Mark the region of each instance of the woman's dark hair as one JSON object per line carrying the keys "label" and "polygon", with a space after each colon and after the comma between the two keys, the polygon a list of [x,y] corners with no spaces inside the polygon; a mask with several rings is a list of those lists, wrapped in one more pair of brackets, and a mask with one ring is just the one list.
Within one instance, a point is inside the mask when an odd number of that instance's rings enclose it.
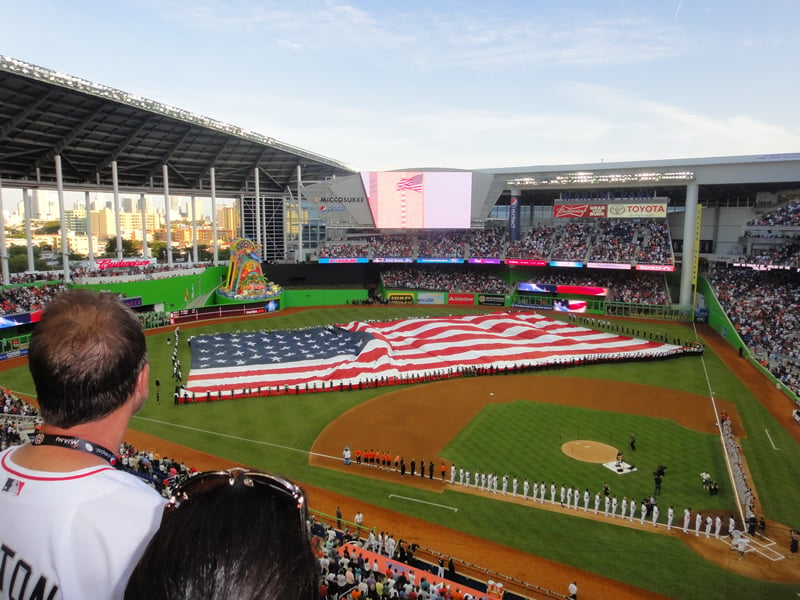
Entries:
{"label": "woman's dark hair", "polygon": [[249,474],[240,474],[226,482],[221,476],[214,486],[204,485],[200,494],[187,496],[174,510],[167,510],[161,527],[149,544],[131,576],[125,594],[125,600],[217,600],[240,599],[289,600],[317,600],[319,577],[318,561],[312,550],[304,513],[293,497],[270,486],[248,483]]}

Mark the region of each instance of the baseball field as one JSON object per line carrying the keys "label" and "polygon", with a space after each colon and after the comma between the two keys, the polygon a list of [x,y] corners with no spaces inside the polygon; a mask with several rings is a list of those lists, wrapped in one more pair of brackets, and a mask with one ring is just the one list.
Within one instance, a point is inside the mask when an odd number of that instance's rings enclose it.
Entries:
{"label": "baseball field", "polygon": [[[789,554],[789,527],[796,528],[800,426],[791,420],[792,403],[710,329],[675,323],[636,322],[637,330],[706,343],[706,354],[662,361],[583,366],[527,374],[474,377],[402,386],[174,405],[171,396],[171,329],[153,331],[148,337],[152,376],[162,380],[161,402],[157,403],[153,386],[149,404],[133,419],[127,440],[204,469],[242,464],[287,475],[307,488],[311,508],[330,515],[340,506],[347,520],[359,509],[365,514],[365,525],[506,575],[564,593],[570,580],[578,580],[582,598],[793,598],[800,594],[800,562]],[[716,516],[738,515],[711,398],[731,418],[766,526],[759,546],[740,560],[723,539],[681,533],[683,508]],[[329,323],[464,313],[476,310],[425,306],[351,306],[286,310],[268,317],[181,327],[180,360],[187,372],[191,351],[185,340],[194,333],[256,329],[294,329]],[[659,500],[661,525],[618,519],[583,511],[521,499],[523,479],[597,491],[607,482],[615,496],[640,499],[654,492],[653,470],[666,466]],[[383,450],[416,462],[435,463],[434,479],[341,462],[343,447]],[[519,478],[518,496],[490,493],[441,480],[440,464],[458,467]],[[34,395],[25,365],[8,362],[1,382],[18,394]],[[592,453],[603,448],[621,451],[637,471],[621,474],[603,466]],[[719,494],[710,496],[699,478],[706,471],[719,485]],[[665,528],[667,506],[673,506],[677,515],[671,531]],[[630,433],[637,437],[636,451],[629,449]]]}

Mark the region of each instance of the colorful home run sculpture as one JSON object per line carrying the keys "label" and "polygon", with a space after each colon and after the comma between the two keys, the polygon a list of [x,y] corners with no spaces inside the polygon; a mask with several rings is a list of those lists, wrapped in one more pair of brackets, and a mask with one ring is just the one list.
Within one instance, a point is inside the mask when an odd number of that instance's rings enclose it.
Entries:
{"label": "colorful home run sculpture", "polygon": [[227,298],[246,301],[255,301],[275,298],[281,295],[283,291],[280,286],[265,279],[261,267],[261,261],[254,243],[246,238],[241,238],[234,241],[230,246],[230,260],[225,284],[218,290],[219,294]]}

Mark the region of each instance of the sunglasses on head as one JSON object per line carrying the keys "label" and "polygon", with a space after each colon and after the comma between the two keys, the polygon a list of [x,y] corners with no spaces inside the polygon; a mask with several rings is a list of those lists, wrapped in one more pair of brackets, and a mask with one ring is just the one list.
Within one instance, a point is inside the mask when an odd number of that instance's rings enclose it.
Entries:
{"label": "sunglasses on head", "polygon": [[307,530],[307,511],[305,495],[301,488],[283,477],[269,473],[249,471],[242,468],[233,468],[228,470],[202,472],[190,477],[175,488],[164,510],[164,519],[168,518],[178,507],[222,486],[240,486],[278,494],[282,497],[290,500],[297,509],[302,532]]}

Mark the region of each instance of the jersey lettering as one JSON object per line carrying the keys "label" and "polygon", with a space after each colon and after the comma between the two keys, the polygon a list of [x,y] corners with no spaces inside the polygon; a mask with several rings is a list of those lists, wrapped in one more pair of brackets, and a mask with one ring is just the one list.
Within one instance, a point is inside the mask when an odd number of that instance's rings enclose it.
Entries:
{"label": "jersey lettering", "polygon": [[11,600],[55,600],[59,590],[56,584],[50,585],[46,577],[41,574],[30,589],[31,581],[36,577],[30,564],[21,559],[14,560],[17,552],[2,543],[0,547],[0,590],[2,597]]}

